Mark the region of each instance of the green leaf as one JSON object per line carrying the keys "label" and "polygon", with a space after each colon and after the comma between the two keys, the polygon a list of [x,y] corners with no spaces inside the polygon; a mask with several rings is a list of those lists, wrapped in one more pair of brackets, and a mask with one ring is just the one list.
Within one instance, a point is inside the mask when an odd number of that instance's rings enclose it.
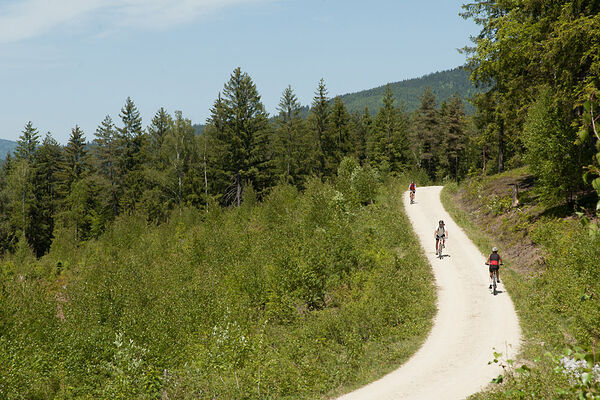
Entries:
{"label": "green leaf", "polygon": [[591,109],[591,103],[588,99],[583,105],[585,110],[589,113]]}
{"label": "green leaf", "polygon": [[600,178],[597,178],[592,181],[592,185],[595,191],[596,190],[599,194],[600,192]]}
{"label": "green leaf", "polygon": [[581,128],[578,132],[579,144],[586,141],[589,135],[589,132],[587,128],[585,127],[581,127]]}
{"label": "green leaf", "polygon": [[581,374],[582,383],[585,385],[586,385],[590,382],[591,378],[591,374],[587,372],[585,372]]}
{"label": "green leaf", "polygon": [[[524,364],[520,367],[515,369],[515,372],[520,374],[527,375],[532,370],[526,365]],[[560,368],[561,367],[557,367],[555,368],[555,372],[559,373],[561,371],[556,371],[556,368]]]}
{"label": "green leaf", "polygon": [[588,170],[586,170],[583,175],[583,180],[585,184],[589,184],[588,179],[588,175],[589,177],[590,171]]}

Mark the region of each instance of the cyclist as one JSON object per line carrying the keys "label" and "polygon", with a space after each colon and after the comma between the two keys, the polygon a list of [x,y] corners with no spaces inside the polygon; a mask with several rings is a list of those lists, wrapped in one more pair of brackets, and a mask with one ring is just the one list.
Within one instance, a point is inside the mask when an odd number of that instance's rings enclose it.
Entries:
{"label": "cyclist", "polygon": [[499,267],[503,264],[501,256],[498,253],[498,248],[494,246],[492,249],[492,253],[490,255],[487,260],[486,265],[489,265],[490,279],[490,283],[489,287],[491,290],[492,286],[492,275],[494,270],[496,271],[497,281],[499,283],[500,283],[499,272]]}
{"label": "cyclist", "polygon": [[436,255],[438,255],[438,245],[440,240],[443,240],[442,244],[445,248],[445,239],[448,238],[448,231],[445,227],[445,224],[443,220],[439,220],[439,225],[435,228],[434,233],[434,235],[436,239]]}
{"label": "cyclist", "polygon": [[414,200],[416,189],[416,185],[414,181],[411,181],[411,185],[410,183],[409,187],[411,202],[415,201]]}

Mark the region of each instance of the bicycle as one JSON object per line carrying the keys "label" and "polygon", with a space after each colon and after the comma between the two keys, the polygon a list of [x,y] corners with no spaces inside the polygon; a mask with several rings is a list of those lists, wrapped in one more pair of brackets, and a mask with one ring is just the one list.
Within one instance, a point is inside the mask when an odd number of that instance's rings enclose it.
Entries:
{"label": "bicycle", "polygon": [[445,236],[443,236],[439,238],[437,244],[437,252],[439,259],[443,259],[442,250],[445,246]]}
{"label": "bicycle", "polygon": [[410,204],[414,204],[415,193],[414,191],[410,191]]}
{"label": "bicycle", "polygon": [[[499,268],[497,269],[493,269],[492,272],[492,293],[494,296],[497,295],[497,284],[498,278],[497,276]],[[487,262],[486,265],[489,265]],[[502,265],[504,264],[499,264]]]}

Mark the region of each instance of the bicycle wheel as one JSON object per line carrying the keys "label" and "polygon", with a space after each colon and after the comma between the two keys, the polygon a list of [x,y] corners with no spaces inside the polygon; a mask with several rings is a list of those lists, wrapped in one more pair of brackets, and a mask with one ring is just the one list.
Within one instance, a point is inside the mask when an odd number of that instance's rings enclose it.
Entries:
{"label": "bicycle wheel", "polygon": [[497,293],[497,274],[495,270],[493,273],[493,295],[496,295]]}

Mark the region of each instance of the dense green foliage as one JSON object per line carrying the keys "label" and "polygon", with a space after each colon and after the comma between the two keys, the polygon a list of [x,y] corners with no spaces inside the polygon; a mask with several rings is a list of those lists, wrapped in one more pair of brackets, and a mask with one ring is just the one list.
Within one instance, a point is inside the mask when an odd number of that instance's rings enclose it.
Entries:
{"label": "dense green foliage", "polygon": [[354,159],[345,159],[335,186],[310,179],[303,195],[290,185],[277,186],[257,205],[254,191],[245,191],[242,206],[225,210],[214,206],[207,211],[187,207],[172,213],[168,223],[155,226],[142,214],[119,217],[100,237],[77,247],[68,233],[57,234],[49,254],[37,260],[25,246],[0,262],[0,391],[5,399],[96,398],[130,399],[171,398],[255,399],[276,398],[319,398],[366,382],[396,366],[415,351],[428,332],[435,305],[430,270],[403,212],[401,197],[407,181],[392,180],[382,187],[374,170],[361,168]]}
{"label": "dense green foliage", "polygon": [[[582,190],[592,189],[581,180],[572,178],[584,165],[593,173],[598,173],[597,162],[600,157],[600,136],[594,124],[599,118],[597,103],[600,82],[600,3],[596,1],[562,0],[522,1],[478,0],[463,6],[463,17],[472,19],[482,27],[480,34],[473,38],[474,46],[463,49],[469,56],[468,67],[472,72],[471,78],[476,84],[491,86],[488,92],[477,95],[474,102],[477,108],[474,121],[479,131],[477,143],[482,155],[479,165],[486,170],[486,158],[494,157],[498,162],[490,170],[501,172],[507,167],[520,165],[523,159],[532,164],[532,172],[539,178],[538,189],[545,197],[557,197],[557,191],[568,197]],[[552,180],[545,173],[551,169],[558,176]],[[600,191],[600,178],[593,185]],[[548,156],[540,154],[542,149]]]}
{"label": "dense green foliage", "polygon": [[600,360],[592,355],[600,336],[600,272],[600,234],[590,234],[589,228],[573,218],[556,218],[556,211],[548,210],[532,196],[532,189],[521,192],[519,213],[511,209],[511,190],[507,183],[518,182],[528,178],[520,169],[500,175],[470,180],[458,189],[454,184],[445,188],[442,195],[443,203],[456,220],[475,240],[483,252],[488,252],[492,245],[499,246],[507,269],[503,274],[503,280],[515,304],[525,336],[520,359],[510,365],[507,359],[502,360],[507,372],[503,378],[504,383],[472,398],[480,399],[573,398],[578,391],[591,391],[600,389],[600,381],[593,378],[583,384],[581,374],[586,373],[587,367],[578,367],[579,377],[575,373],[569,374],[567,366],[575,361],[574,355],[564,355],[564,348],[581,348],[589,350],[591,367]]}

